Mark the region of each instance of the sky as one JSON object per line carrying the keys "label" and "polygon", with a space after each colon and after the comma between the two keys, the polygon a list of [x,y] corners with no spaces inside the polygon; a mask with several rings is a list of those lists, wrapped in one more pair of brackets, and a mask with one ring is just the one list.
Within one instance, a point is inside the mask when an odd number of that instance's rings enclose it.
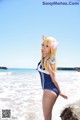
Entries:
{"label": "sky", "polygon": [[[41,57],[41,48],[42,36],[43,34],[48,37],[51,36],[57,39],[57,40],[59,44],[57,51],[56,57],[57,59],[57,67],[80,67],[80,18],[80,0],[72,0],[74,1],[64,0],[55,0],[57,2],[65,2],[69,3],[71,1],[71,5],[50,5],[49,2],[54,2],[54,0],[44,0],[45,1],[39,0],[12,0],[0,0],[0,66],[5,66],[9,68],[35,68],[37,67],[37,63],[40,61]],[[78,5],[72,4],[72,3],[77,1]],[[42,4],[44,3],[42,2],[46,3],[48,4]]]}

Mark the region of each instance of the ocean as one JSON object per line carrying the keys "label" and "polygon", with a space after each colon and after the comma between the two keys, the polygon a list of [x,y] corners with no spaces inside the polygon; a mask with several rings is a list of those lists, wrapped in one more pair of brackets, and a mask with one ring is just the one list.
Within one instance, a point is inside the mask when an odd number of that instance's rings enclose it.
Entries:
{"label": "ocean", "polygon": [[[45,120],[43,119],[42,104],[42,96],[43,92],[41,86],[40,77],[38,71],[34,69],[25,69],[11,68],[13,69],[4,70],[0,70],[0,120],[37,120]],[[80,73],[75,71],[60,71],[60,70],[56,72],[56,77],[61,89],[61,91],[68,96],[68,99],[66,100],[59,96],[54,106],[53,111],[53,120],[61,120],[60,116],[61,112],[66,106],[67,105],[75,102],[80,99],[80,93],[79,95],[80,85]]]}

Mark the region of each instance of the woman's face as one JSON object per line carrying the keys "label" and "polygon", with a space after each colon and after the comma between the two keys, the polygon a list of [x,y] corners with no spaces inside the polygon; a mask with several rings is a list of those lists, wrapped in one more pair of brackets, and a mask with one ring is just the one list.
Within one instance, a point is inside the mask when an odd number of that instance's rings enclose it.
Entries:
{"label": "woman's face", "polygon": [[51,51],[50,46],[46,43],[42,43],[42,49],[41,49],[44,56],[46,56],[50,55]]}

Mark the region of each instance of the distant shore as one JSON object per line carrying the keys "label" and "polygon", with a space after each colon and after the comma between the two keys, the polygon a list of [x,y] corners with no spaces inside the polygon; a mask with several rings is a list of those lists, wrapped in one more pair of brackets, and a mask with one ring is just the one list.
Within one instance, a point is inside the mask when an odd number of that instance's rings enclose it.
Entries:
{"label": "distant shore", "polygon": [[71,70],[69,71],[74,70],[80,72],[80,67],[73,67],[75,68],[71,67],[73,68],[67,67],[58,67],[57,70]]}
{"label": "distant shore", "polygon": [[8,70],[7,69],[9,68],[5,67],[0,67],[0,69]]}
{"label": "distant shore", "polygon": [[[74,71],[72,70],[80,72],[80,67],[57,67],[57,70],[67,70]],[[1,67],[0,65],[0,69],[8,70],[7,69],[9,68],[5,67]],[[28,67],[28,69],[29,69],[29,68]]]}

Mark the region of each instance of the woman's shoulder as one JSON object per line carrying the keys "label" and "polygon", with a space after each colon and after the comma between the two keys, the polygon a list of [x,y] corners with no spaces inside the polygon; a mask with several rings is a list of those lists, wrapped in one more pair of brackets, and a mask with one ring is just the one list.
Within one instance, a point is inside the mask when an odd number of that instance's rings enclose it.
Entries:
{"label": "woman's shoulder", "polygon": [[50,60],[50,63],[53,65],[55,61],[55,58],[53,56]]}
{"label": "woman's shoulder", "polygon": [[52,65],[55,63],[55,57],[51,57],[53,58],[50,58],[46,61]]}

